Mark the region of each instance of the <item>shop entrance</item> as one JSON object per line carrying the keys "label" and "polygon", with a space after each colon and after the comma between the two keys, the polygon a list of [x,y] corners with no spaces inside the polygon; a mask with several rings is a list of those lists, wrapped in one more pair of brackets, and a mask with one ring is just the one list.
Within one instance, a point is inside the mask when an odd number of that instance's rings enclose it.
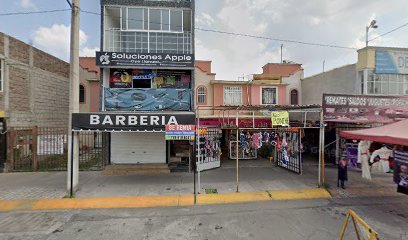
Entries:
{"label": "shop entrance", "polygon": [[[313,166],[318,182],[319,187],[324,181],[324,161],[323,157],[324,125],[314,126],[310,126],[306,124],[307,114],[311,112],[317,113],[321,113],[321,107],[312,105],[314,106],[241,106],[237,107],[225,106],[212,108],[214,116],[200,116],[200,108],[197,112],[197,128],[201,131],[208,128],[220,127],[223,130],[219,140],[221,144],[222,153],[220,168],[235,168],[236,192],[240,191],[240,182],[250,178],[253,180],[263,182],[262,177],[257,175],[254,171],[261,171],[270,180],[267,169],[276,169],[269,172],[279,171],[281,176],[284,172],[288,172],[303,175],[303,150],[302,139],[305,138],[305,129],[320,129],[319,157],[319,164]],[[300,116],[300,118],[291,120],[290,126],[275,126],[271,120],[271,111],[286,111]],[[205,164],[197,160],[197,169],[199,177],[199,190],[204,191],[200,187],[201,182],[200,177],[200,172],[214,168],[203,169],[200,165]],[[216,172],[221,172],[221,170],[213,170]],[[247,167],[251,169],[244,169]]]}

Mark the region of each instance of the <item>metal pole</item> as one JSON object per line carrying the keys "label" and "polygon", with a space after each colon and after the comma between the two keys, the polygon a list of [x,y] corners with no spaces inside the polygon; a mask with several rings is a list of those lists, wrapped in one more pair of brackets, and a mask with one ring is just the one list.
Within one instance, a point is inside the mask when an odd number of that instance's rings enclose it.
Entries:
{"label": "metal pole", "polygon": [[79,153],[78,134],[73,134],[72,129],[72,113],[79,113],[79,34],[80,12],[80,0],[72,0],[71,27],[70,64],[70,92],[69,111],[68,136],[69,142],[73,141],[72,144],[68,144],[68,172],[67,177],[68,175],[67,187],[72,197],[74,193],[78,187],[79,163]]}
{"label": "metal pole", "polygon": [[370,27],[366,26],[366,47],[368,47],[368,36],[369,28]]}
{"label": "metal pole", "polygon": [[237,127],[236,132],[236,165],[236,192],[239,192],[239,125],[238,112],[237,110],[236,117],[236,123]]}
{"label": "metal pole", "polygon": [[196,169],[198,173],[198,194],[200,194],[201,184],[201,178],[199,165],[201,160],[201,150],[200,137],[201,135],[200,130],[201,132],[200,125],[200,120],[199,109],[197,112],[197,121],[198,135],[197,144],[198,158],[196,160]]}
{"label": "metal pole", "polygon": [[322,155],[323,149],[321,149],[325,146],[322,146],[323,134],[324,134],[323,129],[323,111],[321,111],[320,114],[320,124],[319,147],[319,157],[318,174],[318,186],[320,187],[322,183],[321,177],[321,173]]}

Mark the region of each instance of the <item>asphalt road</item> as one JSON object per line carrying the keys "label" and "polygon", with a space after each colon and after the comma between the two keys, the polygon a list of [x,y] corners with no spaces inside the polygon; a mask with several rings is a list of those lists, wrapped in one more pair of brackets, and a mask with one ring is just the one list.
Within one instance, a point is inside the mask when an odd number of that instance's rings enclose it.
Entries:
{"label": "asphalt road", "polygon": [[[380,233],[380,239],[408,240],[408,197],[402,197],[362,198],[348,198],[328,200],[274,201],[243,204],[202,206],[181,208],[120,209],[110,210],[84,210],[49,212],[22,212],[0,213],[0,239],[8,240],[73,239],[88,240],[150,239],[164,240],[173,239],[274,239],[278,240],[305,239],[322,240],[337,239],[344,220],[347,209],[352,208],[374,229]],[[356,239],[351,224],[345,239]]]}

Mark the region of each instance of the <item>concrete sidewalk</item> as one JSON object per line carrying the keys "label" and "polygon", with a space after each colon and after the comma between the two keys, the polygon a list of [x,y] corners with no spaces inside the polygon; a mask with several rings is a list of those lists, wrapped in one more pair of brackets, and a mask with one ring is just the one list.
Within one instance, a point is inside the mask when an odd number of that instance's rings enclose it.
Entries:
{"label": "concrete sidewalk", "polygon": [[[88,198],[137,196],[190,195],[194,193],[194,182],[193,173],[174,173],[167,175],[106,176],[100,172],[80,172],[79,179],[79,190],[76,194],[76,198]],[[269,161],[262,160],[246,161],[242,160],[240,164],[239,192],[260,192],[282,190],[315,189],[317,185],[317,164],[313,162],[305,162],[303,175],[298,175],[281,168],[273,166]],[[0,174],[0,200],[39,199],[48,199],[63,198],[66,194],[66,172],[50,172],[48,173],[8,173]],[[330,186],[329,190],[334,197],[341,198],[358,196],[362,194],[382,196],[389,196],[398,195],[395,190],[396,186],[392,181],[392,174],[373,174],[373,181],[368,181],[361,179],[361,173],[356,171],[349,171],[349,179],[346,190],[336,188],[337,168],[328,166],[326,170],[326,179]],[[205,189],[216,189],[219,194],[236,193],[236,176],[235,161],[228,160],[222,162],[222,168],[201,172],[201,188],[198,192],[205,195]]]}

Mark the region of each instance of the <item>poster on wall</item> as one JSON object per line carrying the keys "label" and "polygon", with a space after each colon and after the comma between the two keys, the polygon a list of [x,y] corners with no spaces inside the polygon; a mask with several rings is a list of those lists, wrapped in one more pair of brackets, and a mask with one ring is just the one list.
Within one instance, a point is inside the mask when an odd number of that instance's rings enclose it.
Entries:
{"label": "poster on wall", "polygon": [[165,139],[168,140],[194,140],[195,138],[195,125],[166,125],[165,130]]}
{"label": "poster on wall", "polygon": [[186,89],[126,89],[104,88],[105,98],[105,109],[108,111],[163,111],[167,110],[178,111],[191,111],[191,92]]}
{"label": "poster on wall", "polygon": [[376,54],[375,61],[376,65],[375,68],[375,72],[379,74],[408,74],[408,52],[406,51],[384,50],[376,50]]}
{"label": "poster on wall", "polygon": [[38,135],[37,140],[37,154],[40,155],[62,155],[64,150],[64,135]]}
{"label": "poster on wall", "polygon": [[408,152],[398,151],[394,151],[394,181],[398,186],[398,192],[405,193],[403,194],[408,194]]}
{"label": "poster on wall", "polygon": [[329,122],[371,123],[389,123],[405,119],[408,119],[408,97],[375,96],[357,95],[329,94],[323,94],[323,104],[322,104],[324,116],[324,121]]}
{"label": "poster on wall", "polygon": [[132,70],[124,69],[111,69],[110,74],[110,87],[113,88],[132,88]]}

